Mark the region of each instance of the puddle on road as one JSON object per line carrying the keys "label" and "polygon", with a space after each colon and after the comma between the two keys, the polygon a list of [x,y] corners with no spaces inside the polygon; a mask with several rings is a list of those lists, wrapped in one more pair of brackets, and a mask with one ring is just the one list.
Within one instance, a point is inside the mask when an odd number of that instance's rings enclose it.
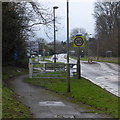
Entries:
{"label": "puddle on road", "polygon": [[63,102],[59,101],[46,101],[42,102],[39,102],[39,105],[42,106],[65,106],[65,104]]}

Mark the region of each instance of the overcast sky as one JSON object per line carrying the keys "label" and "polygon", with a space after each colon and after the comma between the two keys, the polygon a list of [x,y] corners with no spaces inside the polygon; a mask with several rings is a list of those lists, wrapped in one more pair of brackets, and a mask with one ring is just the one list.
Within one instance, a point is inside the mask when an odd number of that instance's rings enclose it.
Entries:
{"label": "overcast sky", "polygon": [[[95,24],[95,20],[92,14],[94,13],[94,2],[97,0],[69,0],[69,19],[70,31],[75,28],[84,28],[89,34],[93,34],[94,35]],[[53,6],[57,6],[60,8],[56,9],[56,16],[60,18],[61,28],[57,33],[56,31],[56,39],[60,41],[66,41],[66,28],[67,24],[65,23],[67,23],[66,18],[67,14],[66,10],[67,4],[66,5],[67,1],[68,0],[39,0],[40,2],[41,3],[51,8],[52,10]],[[53,41],[53,37],[51,36],[52,38],[50,39],[46,37],[44,33],[41,36],[39,33],[38,37],[42,37],[46,39],[47,39],[48,43],[49,42]]]}

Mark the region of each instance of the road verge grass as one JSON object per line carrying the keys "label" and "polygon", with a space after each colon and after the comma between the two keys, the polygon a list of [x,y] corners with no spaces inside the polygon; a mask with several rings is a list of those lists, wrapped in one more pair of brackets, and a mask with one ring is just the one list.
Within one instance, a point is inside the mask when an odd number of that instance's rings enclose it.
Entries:
{"label": "road verge grass", "polygon": [[7,118],[5,119],[14,118],[23,118],[27,119],[31,117],[30,116],[29,108],[28,108],[21,103],[22,102],[17,101],[16,96],[16,95],[13,91],[6,87],[6,85],[8,80],[13,80],[8,78],[10,78],[21,75],[29,73],[27,72],[29,71],[23,68],[21,68],[10,66],[3,66],[3,79],[2,94],[2,118]]}
{"label": "road verge grass", "polygon": [[[102,60],[96,60],[96,58],[94,57],[92,57],[92,61],[98,62],[102,62],[113,63],[120,65],[119,57],[118,60],[107,60],[109,59],[104,57],[102,58],[100,59]],[[81,57],[80,60],[83,61],[88,61],[88,58],[86,57]],[[70,56],[70,58],[77,60],[77,57]],[[117,58],[116,57],[116,59],[117,59]]]}
{"label": "road verge grass", "polygon": [[69,97],[74,98],[74,99],[83,103],[91,106],[97,109],[101,113],[106,113],[111,115],[112,117],[117,118],[118,118],[118,97],[115,96],[108,92],[96,85],[92,83],[86,79],[83,78],[79,80],[80,79],[77,79],[71,78],[71,91],[70,93],[66,93],[66,81],[64,78],[63,80],[57,79],[51,79],[43,78],[39,79],[31,78],[33,79],[27,78],[26,77],[25,81],[35,85],[44,87],[48,89],[59,93]]}

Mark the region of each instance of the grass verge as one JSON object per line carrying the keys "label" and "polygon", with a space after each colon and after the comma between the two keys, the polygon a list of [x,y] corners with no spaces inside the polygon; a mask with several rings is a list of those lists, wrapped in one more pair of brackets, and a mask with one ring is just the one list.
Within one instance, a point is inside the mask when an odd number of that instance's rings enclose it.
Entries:
{"label": "grass verge", "polygon": [[3,107],[2,114],[2,118],[8,118],[6,119],[11,118],[29,118],[30,116],[28,109],[28,108],[23,105],[21,104],[23,103],[18,102],[15,97],[15,94],[9,89],[5,87],[3,87],[2,92],[3,90],[2,101],[2,109]]}
{"label": "grass verge", "polygon": [[[92,60],[98,62],[105,62],[118,64],[120,65],[119,57],[118,60],[107,60],[108,58],[105,60],[104,56],[103,59],[104,60],[95,60],[97,59],[93,57]],[[80,60],[83,61],[88,61],[88,58],[84,57],[86,58],[81,57]],[[69,56],[73,59],[76,59],[77,61],[77,57]],[[101,57],[101,59],[102,59],[102,58]]]}
{"label": "grass verge", "polygon": [[16,67],[10,66],[3,66],[2,71],[3,75],[2,73],[2,77],[3,81],[7,79],[11,78],[15,76],[26,74],[28,74],[28,70],[23,68]]}
{"label": "grass verge", "polygon": [[106,91],[98,86],[83,78],[79,80],[80,79],[77,79],[71,78],[71,93],[66,93],[66,80],[54,79],[50,79],[44,78],[40,79],[36,78],[38,79],[33,78],[33,79],[26,78],[25,81],[35,85],[44,87],[48,89],[73,98],[76,100],[88,105],[89,105],[97,109],[101,113],[106,113],[111,115],[112,117],[117,118],[118,118],[118,97],[117,97]]}
{"label": "grass verge", "polygon": [[[17,101],[15,93],[8,88],[3,84],[2,91],[2,118],[26,118],[24,119],[30,118],[30,115],[29,108],[28,108],[21,103],[22,102]],[[8,82],[5,80],[9,80],[9,78],[10,78],[21,75],[28,73],[28,70],[27,70],[23,68],[14,67],[10,66],[4,66],[3,69],[3,83],[4,83]]]}

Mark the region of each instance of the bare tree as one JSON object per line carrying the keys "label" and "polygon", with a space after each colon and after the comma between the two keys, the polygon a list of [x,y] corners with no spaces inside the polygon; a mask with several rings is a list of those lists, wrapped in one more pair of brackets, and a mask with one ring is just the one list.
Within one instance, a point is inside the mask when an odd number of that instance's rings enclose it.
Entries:
{"label": "bare tree", "polygon": [[73,41],[73,37],[77,35],[78,34],[80,34],[84,36],[87,36],[87,33],[85,29],[83,28],[75,28],[71,30],[71,36],[70,34],[71,41]]}
{"label": "bare tree", "polygon": [[[23,59],[21,58],[25,57],[25,53],[26,47],[25,49],[26,40],[30,39],[28,37],[30,36],[31,38],[31,32],[34,36],[34,31],[41,28],[41,25],[45,26],[47,28],[51,28],[53,19],[51,10],[48,8],[43,6],[36,3],[30,2],[25,2],[21,1],[23,2],[3,2],[2,5],[2,23],[3,45],[3,52],[4,50],[3,56],[4,62],[8,62],[7,59],[8,56],[11,61],[18,59]],[[37,26],[38,24],[39,26],[39,27]]]}
{"label": "bare tree", "polygon": [[118,42],[119,36],[118,32],[120,28],[119,22],[120,20],[119,15],[120,17],[120,11],[119,13],[120,5],[120,0],[119,2],[115,2],[111,1],[109,2],[99,1],[101,2],[96,2],[95,5],[94,12],[94,16],[96,20],[96,34],[98,41],[99,50],[98,51],[100,52],[98,52],[101,56],[105,56],[106,55],[106,51],[110,50],[111,52],[112,50],[113,56],[118,56]]}

